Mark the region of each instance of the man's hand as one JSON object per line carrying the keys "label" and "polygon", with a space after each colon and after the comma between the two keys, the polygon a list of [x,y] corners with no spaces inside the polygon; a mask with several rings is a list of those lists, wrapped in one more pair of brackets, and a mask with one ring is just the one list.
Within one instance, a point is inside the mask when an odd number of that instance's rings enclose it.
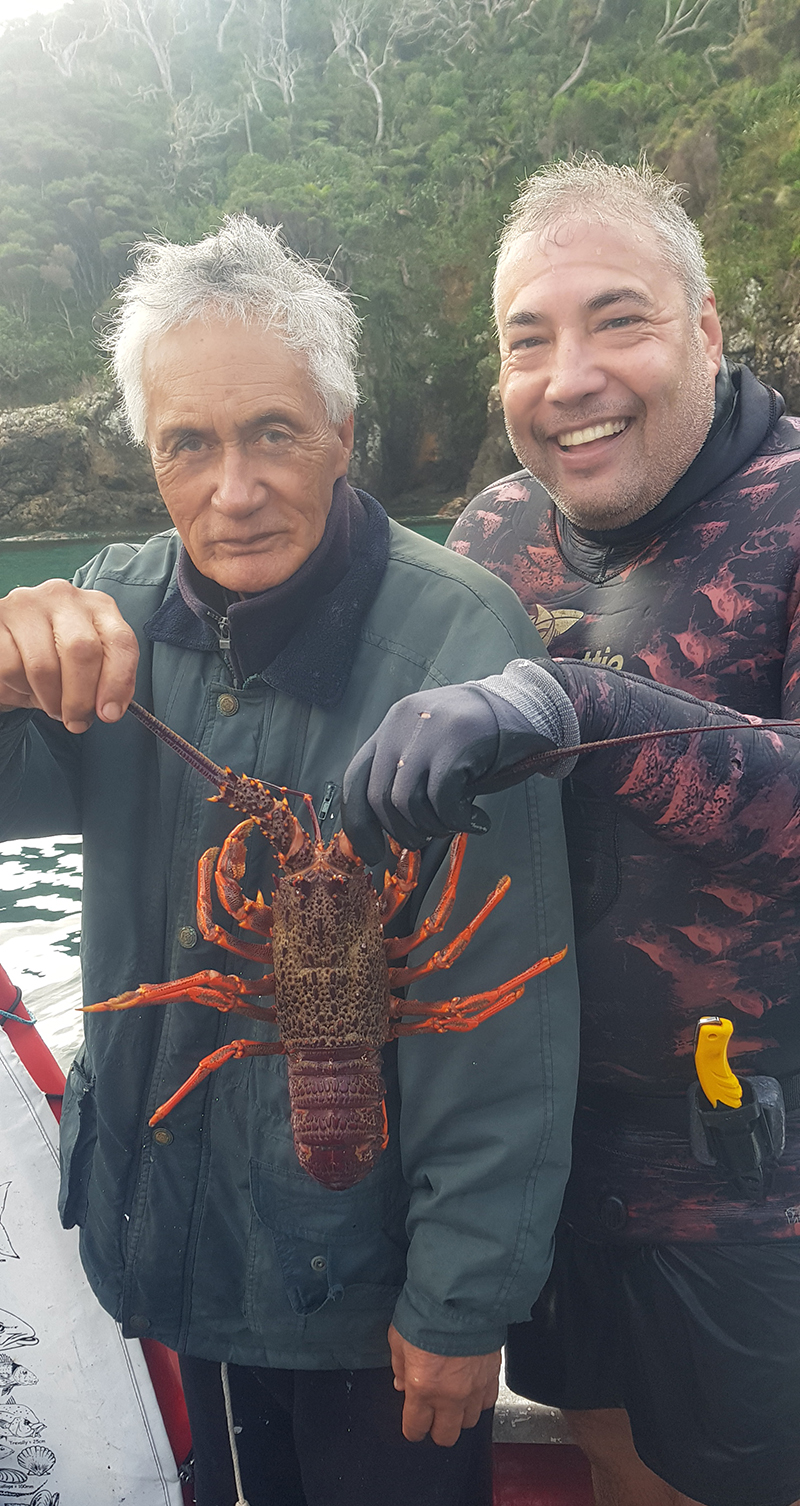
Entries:
{"label": "man's hand", "polygon": [[414,1442],[422,1440],[428,1433],[437,1445],[451,1447],[456,1443],[462,1429],[476,1426],[482,1412],[496,1403],[501,1356],[499,1350],[485,1355],[462,1357],[441,1356],[422,1350],[405,1340],[392,1324],[388,1332],[396,1389],[405,1392],[402,1428],[405,1437]]}
{"label": "man's hand", "polygon": [[123,619],[114,601],[103,592],[81,590],[58,578],[33,588],[18,588],[0,601],[0,711],[22,708],[40,709],[74,733],[85,732],[97,713],[103,721],[114,722],[122,716],[133,695],[138,654],[136,635]]}
{"label": "man's hand", "polygon": [[[472,802],[485,778],[531,753],[551,750],[558,744],[540,733],[521,712],[504,700],[473,683],[416,693],[394,704],[375,733],[353,758],[344,776],[342,813],[345,832],[359,855],[370,865],[380,862],[384,854],[384,829],[403,847],[420,848],[428,837],[444,837],[458,831],[486,832],[489,828],[489,816]],[[501,788],[504,782],[500,776],[492,787]],[[510,776],[509,784],[526,776]]]}

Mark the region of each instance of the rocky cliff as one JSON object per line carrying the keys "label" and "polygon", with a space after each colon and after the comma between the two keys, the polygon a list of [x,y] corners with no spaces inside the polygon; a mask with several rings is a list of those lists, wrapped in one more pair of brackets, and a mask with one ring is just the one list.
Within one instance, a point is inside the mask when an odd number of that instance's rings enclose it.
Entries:
{"label": "rocky cliff", "polygon": [[104,393],[84,399],[0,413],[0,537],[8,538],[43,533],[100,532],[110,528],[127,532],[156,531],[170,522],[157,490],[147,452],[128,442],[112,396]]}

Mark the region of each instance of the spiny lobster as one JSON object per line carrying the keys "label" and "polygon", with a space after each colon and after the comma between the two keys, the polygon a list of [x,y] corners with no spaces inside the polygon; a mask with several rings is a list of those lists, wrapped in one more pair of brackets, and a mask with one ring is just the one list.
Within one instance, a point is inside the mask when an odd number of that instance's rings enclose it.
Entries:
{"label": "spiny lobster", "polygon": [[[279,1041],[234,1040],[203,1059],[190,1077],[150,1119],[153,1126],[214,1071],[232,1059],[286,1053],[292,1127],[297,1158],[310,1176],[332,1190],[345,1190],[363,1179],[376,1163],[388,1140],[379,1049],[389,1040],[422,1032],[468,1031],[520,998],[528,981],[563,959],[566,947],[490,991],[430,1004],[404,999],[391,992],[429,973],[449,968],[510,887],[509,877],[501,878],[474,919],[422,965],[393,966],[444,928],[452,911],[467,837],[454,839],[443,893],[432,914],[408,937],[386,938],[382,933],[417,885],[421,855],[392,845],[398,864],[378,895],[369,872],[341,831],[325,847],[310,797],[302,795],[313,821],[313,841],[290,810],[285,795],[298,793],[278,786],[280,799],[261,781],[220,767],[133,701],[128,710],[217,788],[216,798],[246,818],[230,832],[222,846],[205,851],[198,866],[197,920],[202,937],[238,955],[274,967],[261,979],[248,980],[209,969],[168,983],[143,986],[87,1008],[91,1013],[188,1000],[279,1025]],[[256,828],[273,845],[281,871],[270,906],[260,894],[253,900],[243,894],[247,835]],[[231,937],[212,917],[212,880],[224,910],[246,930],[269,939],[257,943]],[[272,995],[276,1002],[266,1007],[251,1001]]]}

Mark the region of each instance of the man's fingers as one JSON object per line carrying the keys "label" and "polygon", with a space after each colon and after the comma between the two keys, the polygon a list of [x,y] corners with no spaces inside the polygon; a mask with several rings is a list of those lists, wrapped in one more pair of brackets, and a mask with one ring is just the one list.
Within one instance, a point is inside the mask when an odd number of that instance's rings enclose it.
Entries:
{"label": "man's fingers", "polygon": [[[412,1442],[420,1442],[432,1431],[435,1421],[435,1413],[433,1407],[415,1395],[406,1395],[402,1413],[402,1431],[405,1438]],[[458,1433],[453,1442],[457,1441]]]}
{"label": "man's fingers", "polygon": [[[51,716],[55,714],[70,732],[84,732],[94,719],[96,691],[102,669],[104,656],[103,645],[95,624],[84,613],[69,610],[55,612],[52,621],[52,632],[59,673],[60,700],[55,712],[51,710],[52,700],[42,706]],[[36,689],[36,682],[32,680],[32,686]]]}
{"label": "man's fingers", "polygon": [[460,1357],[440,1356],[420,1349],[405,1339],[392,1324],[388,1332],[396,1388],[405,1391],[402,1425],[404,1436],[411,1441],[419,1441],[428,1433],[438,1446],[453,1447],[463,1427],[475,1427],[483,1410],[496,1401],[500,1360],[499,1350],[487,1355]]}
{"label": "man's fingers", "polygon": [[103,649],[103,660],[95,697],[95,709],[102,719],[111,722],[118,720],[124,713],[134,694],[139,651],[135,633],[121,617],[113,601],[100,593],[94,593],[97,597],[95,608],[95,624]]}
{"label": "man's fingers", "polygon": [[341,812],[344,831],[357,853],[368,866],[375,866],[383,861],[386,850],[384,833],[379,820],[370,807],[367,793],[372,767],[374,747],[374,739],[370,739],[357,753],[346,770],[343,779]]}
{"label": "man's fingers", "polygon": [[127,707],[134,690],[138,648],[133,630],[125,623],[112,599],[103,593],[80,590],[61,580],[52,580],[38,587],[17,589],[0,602],[0,704],[36,707],[74,732],[85,731],[98,712],[106,720],[116,720]]}

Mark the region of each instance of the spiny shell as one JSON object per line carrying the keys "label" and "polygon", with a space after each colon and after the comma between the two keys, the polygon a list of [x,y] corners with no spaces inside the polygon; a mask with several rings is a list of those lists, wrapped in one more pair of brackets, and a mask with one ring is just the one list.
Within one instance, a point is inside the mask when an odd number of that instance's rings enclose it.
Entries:
{"label": "spiny shell", "polygon": [[23,1449],[18,1455],[18,1463],[31,1475],[39,1475],[44,1476],[51,1471],[56,1462],[56,1456],[50,1449],[42,1445],[37,1445]]}

